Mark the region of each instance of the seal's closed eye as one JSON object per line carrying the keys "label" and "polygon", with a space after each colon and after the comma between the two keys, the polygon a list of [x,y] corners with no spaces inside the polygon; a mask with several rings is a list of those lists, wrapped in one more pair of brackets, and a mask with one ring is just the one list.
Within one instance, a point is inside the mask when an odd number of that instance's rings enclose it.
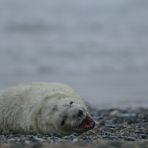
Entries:
{"label": "seal's closed eye", "polygon": [[68,104],[72,105],[74,102],[72,101]]}

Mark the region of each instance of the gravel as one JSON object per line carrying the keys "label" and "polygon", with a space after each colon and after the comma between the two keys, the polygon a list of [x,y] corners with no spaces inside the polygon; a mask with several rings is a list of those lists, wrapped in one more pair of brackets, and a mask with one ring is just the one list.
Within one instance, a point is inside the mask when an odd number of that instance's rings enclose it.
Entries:
{"label": "gravel", "polygon": [[96,125],[94,129],[90,131],[84,133],[80,135],[76,134],[76,133],[66,136],[58,134],[52,134],[44,135],[36,134],[38,135],[14,134],[1,134],[0,137],[0,147],[9,147],[10,145],[16,147],[21,145],[21,147],[26,146],[34,147],[34,145],[36,145],[35,147],[49,147],[54,144],[56,147],[64,145],[63,147],[66,147],[65,143],[66,144],[71,144],[75,147],[83,146],[88,147],[97,146],[101,147],[109,145],[111,147],[113,144],[113,147],[122,147],[124,144],[124,147],[133,146],[135,145],[141,147],[148,147],[148,109],[140,108],[138,109],[116,109],[100,110],[94,109],[91,113],[93,117],[96,121]]}

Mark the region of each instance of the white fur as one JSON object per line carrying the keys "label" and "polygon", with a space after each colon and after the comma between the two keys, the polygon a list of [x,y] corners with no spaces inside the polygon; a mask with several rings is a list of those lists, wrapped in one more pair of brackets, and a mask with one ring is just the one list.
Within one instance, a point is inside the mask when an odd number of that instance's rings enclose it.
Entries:
{"label": "white fur", "polygon": [[[64,84],[54,83],[41,83],[37,82],[37,83],[26,84],[13,87],[0,91],[0,130],[3,132],[24,132],[29,133],[33,132],[36,133],[41,132],[39,133],[62,132],[72,132],[72,128],[76,127],[83,119],[77,119],[73,118],[79,109],[81,109],[85,112],[84,116],[88,115],[87,110],[83,102],[78,94],[74,92],[74,90],[68,86]],[[67,119],[64,127],[61,127],[60,123],[66,114]],[[70,101],[75,102],[70,106]]]}

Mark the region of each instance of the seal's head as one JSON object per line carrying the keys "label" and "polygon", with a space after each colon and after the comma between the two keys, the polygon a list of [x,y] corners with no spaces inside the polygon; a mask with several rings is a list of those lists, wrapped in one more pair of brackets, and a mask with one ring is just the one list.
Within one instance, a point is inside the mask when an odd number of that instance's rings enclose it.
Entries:
{"label": "seal's head", "polygon": [[69,133],[74,132],[81,133],[94,128],[95,124],[95,122],[91,117],[86,107],[81,100],[68,99],[67,101],[65,100],[61,105],[60,103],[59,109],[60,107],[60,112],[58,118],[58,122],[56,126],[57,130],[61,132],[62,133]]}

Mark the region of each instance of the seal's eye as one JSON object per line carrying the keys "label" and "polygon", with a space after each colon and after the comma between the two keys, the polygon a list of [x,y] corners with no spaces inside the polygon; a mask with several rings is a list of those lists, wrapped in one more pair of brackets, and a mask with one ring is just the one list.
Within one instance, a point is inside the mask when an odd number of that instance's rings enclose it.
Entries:
{"label": "seal's eye", "polygon": [[74,102],[72,101],[68,104],[72,105]]}
{"label": "seal's eye", "polygon": [[65,122],[64,118],[61,123],[61,126],[64,126]]}

